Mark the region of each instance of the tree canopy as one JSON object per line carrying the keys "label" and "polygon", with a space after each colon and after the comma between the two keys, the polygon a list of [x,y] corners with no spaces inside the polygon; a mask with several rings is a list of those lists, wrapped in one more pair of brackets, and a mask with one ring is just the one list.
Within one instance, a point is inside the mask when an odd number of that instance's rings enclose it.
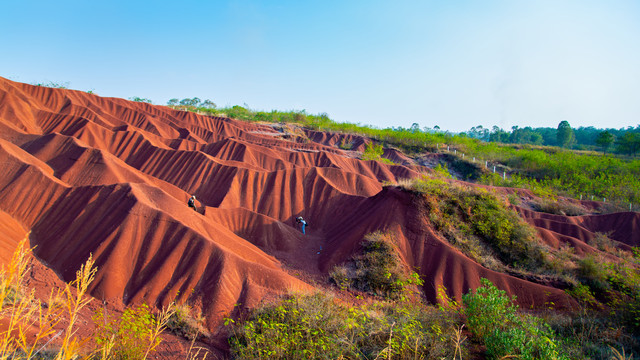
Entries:
{"label": "tree canopy", "polygon": [[557,141],[559,146],[566,148],[572,145],[575,140],[575,136],[571,127],[568,121],[564,120],[559,123],[557,130]]}

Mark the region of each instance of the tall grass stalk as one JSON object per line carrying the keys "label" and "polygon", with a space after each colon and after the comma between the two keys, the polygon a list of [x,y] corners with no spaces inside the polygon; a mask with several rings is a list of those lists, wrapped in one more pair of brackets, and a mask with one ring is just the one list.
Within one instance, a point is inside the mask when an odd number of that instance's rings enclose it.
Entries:
{"label": "tall grass stalk", "polygon": [[[0,317],[6,321],[6,328],[0,334],[0,358],[31,358],[38,347],[38,343],[54,333],[54,328],[59,322],[60,307],[54,306],[49,306],[44,309],[36,299],[34,291],[28,291],[22,286],[28,270],[29,256],[32,250],[27,247],[28,234],[18,245],[9,264],[0,270]],[[53,303],[53,292],[49,298],[49,304]]]}
{"label": "tall grass stalk", "polygon": [[92,298],[86,296],[87,290],[90,283],[94,280],[97,269],[94,266],[94,261],[91,254],[87,260],[76,273],[76,280],[69,284],[63,289],[64,307],[68,316],[68,323],[60,350],[54,360],[69,360],[76,357],[85,341],[80,341],[75,337],[76,329],[74,329],[79,313],[83,308],[91,302]]}

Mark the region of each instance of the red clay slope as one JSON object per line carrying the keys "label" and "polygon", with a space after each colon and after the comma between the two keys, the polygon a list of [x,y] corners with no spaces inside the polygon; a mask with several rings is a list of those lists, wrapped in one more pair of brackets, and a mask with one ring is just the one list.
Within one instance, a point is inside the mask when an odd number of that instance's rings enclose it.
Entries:
{"label": "red clay slope", "polygon": [[[30,242],[40,260],[67,282],[91,253],[99,269],[90,294],[123,303],[142,302],[159,305],[175,301],[188,301],[202,308],[211,329],[238,304],[253,306],[268,294],[310,289],[314,286],[291,275],[303,273],[321,279],[333,266],[351,257],[365,233],[383,229],[396,231],[404,259],[424,276],[426,297],[435,302],[435,288],[443,284],[456,299],[479,284],[480,277],[486,277],[527,305],[542,305],[550,301],[563,306],[571,303],[562,291],[487,270],[464,256],[431,230],[426,219],[408,194],[396,188],[382,187],[382,182],[417,176],[428,169],[416,167],[401,153],[386,151],[404,166],[355,159],[336,146],[349,141],[361,149],[366,139],[307,131],[311,143],[283,140],[271,126],[205,116],[149,104],[102,97],[78,91],[32,86],[0,78],[0,215],[0,230],[10,233],[31,231]],[[570,225],[558,225],[559,220],[523,213],[548,238],[573,239],[580,247],[591,232],[612,228],[615,238],[629,244],[638,244],[638,214],[575,218]],[[0,237],[0,260],[5,261],[15,246],[15,235]],[[295,227],[295,218],[303,215],[310,225],[306,237]],[[196,194],[203,214],[195,212],[185,205],[190,194]]]}

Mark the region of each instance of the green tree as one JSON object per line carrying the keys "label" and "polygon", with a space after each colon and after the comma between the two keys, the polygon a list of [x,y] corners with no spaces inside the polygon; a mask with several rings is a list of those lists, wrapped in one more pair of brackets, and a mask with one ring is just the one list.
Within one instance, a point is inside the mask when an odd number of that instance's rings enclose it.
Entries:
{"label": "green tree", "polygon": [[131,97],[128,99],[134,101],[139,102],[143,102],[147,103],[152,104],[152,101],[150,99],[142,98],[135,96],[136,97]]}
{"label": "green tree", "polygon": [[557,141],[559,146],[564,147],[570,147],[575,140],[575,136],[573,130],[570,125],[565,119],[559,123],[557,130]]}
{"label": "green tree", "polygon": [[606,154],[607,149],[611,147],[614,142],[614,135],[607,131],[604,131],[600,133],[599,134],[595,140],[595,142],[598,146],[602,148],[603,152],[603,154]]}
{"label": "green tree", "polygon": [[195,97],[193,98],[186,98],[182,100],[181,100],[179,104],[185,106],[190,106],[197,107],[200,103],[201,100],[199,98]]}
{"label": "green tree", "polygon": [[212,109],[216,108],[217,105],[212,101],[208,99],[205,99],[200,105],[200,106],[205,108]]}
{"label": "green tree", "polygon": [[171,106],[175,106],[178,105],[179,101],[177,98],[174,98],[170,99],[167,103],[167,105]]}
{"label": "green tree", "polygon": [[617,151],[624,153],[631,155],[635,155],[640,149],[640,133],[627,132],[621,137],[620,137],[617,143]]}

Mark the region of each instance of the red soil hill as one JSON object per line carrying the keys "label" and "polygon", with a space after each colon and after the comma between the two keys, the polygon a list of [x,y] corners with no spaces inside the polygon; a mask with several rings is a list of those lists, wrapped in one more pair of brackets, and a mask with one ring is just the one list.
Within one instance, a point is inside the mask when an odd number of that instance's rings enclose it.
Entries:
{"label": "red soil hill", "polygon": [[[302,279],[323,278],[334,265],[344,261],[359,250],[359,244],[366,233],[383,229],[395,231],[405,262],[418,269],[425,281],[424,290],[428,300],[435,301],[435,289],[443,284],[455,298],[478,286],[480,277],[486,277],[527,306],[541,306],[551,301],[559,305],[570,305],[571,301],[561,290],[490,271],[470,260],[434,232],[408,193],[394,187],[382,187],[382,182],[414,177],[430,170],[412,165],[411,160],[399,152],[386,149],[385,154],[404,166],[354,159],[351,152],[339,149],[339,144],[350,143],[353,150],[362,150],[369,139],[307,130],[308,142],[285,140],[273,126],[249,123],[114,98],[106,98],[78,91],[32,86],[0,78],[0,217],[0,260],[6,261],[15,247],[15,233],[31,231],[30,241],[39,259],[67,282],[91,253],[99,270],[90,292],[93,296],[123,303],[138,302],[161,305],[174,301],[188,301],[202,308],[211,329],[238,304],[253,306],[268,294],[313,289],[313,285],[292,275],[303,273]],[[613,231],[612,237],[629,245],[638,245],[638,213],[569,218],[544,215],[521,209],[522,216],[538,228],[542,237],[550,244],[569,243],[583,251],[597,251],[585,243],[596,232]],[[303,216],[311,224],[305,237],[295,227],[296,216]],[[189,195],[196,193],[202,215],[185,206]]]}

